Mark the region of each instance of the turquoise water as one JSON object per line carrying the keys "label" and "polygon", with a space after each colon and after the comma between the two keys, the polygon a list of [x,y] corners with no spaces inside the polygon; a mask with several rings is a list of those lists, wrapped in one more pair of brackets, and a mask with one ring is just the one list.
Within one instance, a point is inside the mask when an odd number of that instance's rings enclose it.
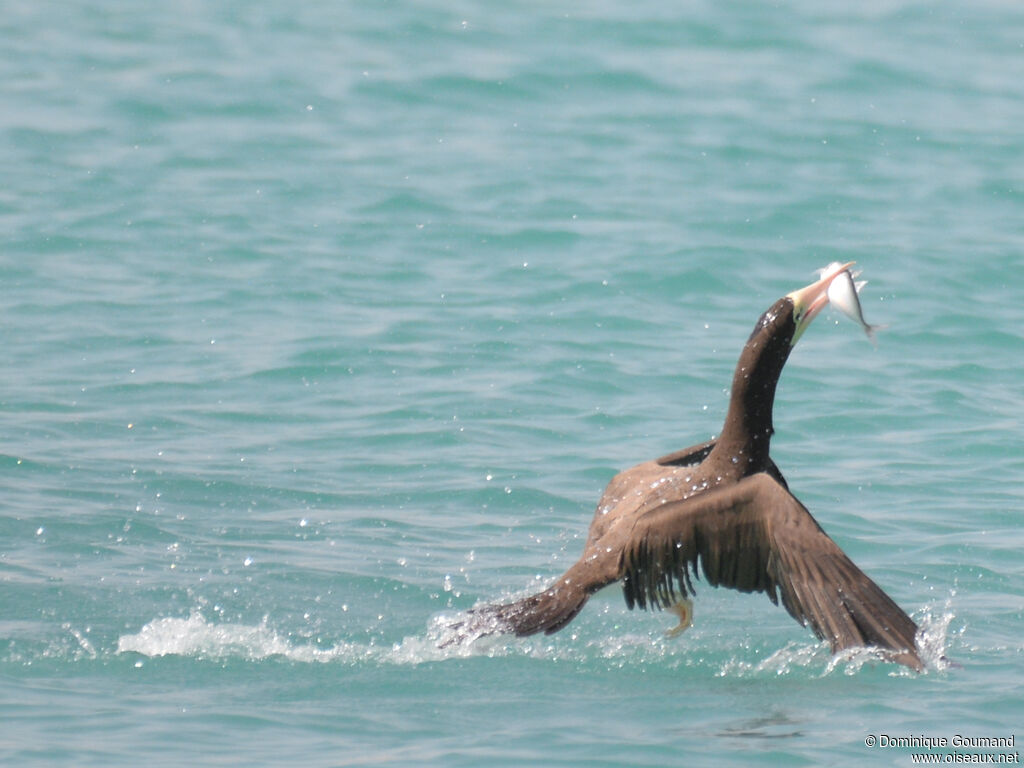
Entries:
{"label": "turquoise water", "polygon": [[[808,2],[667,4],[269,3],[116,4],[87,2],[8,4],[0,18],[0,289],[0,468],[0,759],[17,766],[348,765],[910,765],[913,748],[865,747],[867,736],[1023,736],[1024,506],[1024,307],[1024,12],[1015,3],[868,2],[851,9]],[[818,319],[793,354],[778,389],[773,453],[793,489],[840,545],[920,623],[929,669],[919,676],[856,653],[837,659],[765,598],[699,587],[694,628],[676,641],[664,638],[673,616],[627,611],[617,588],[599,593],[569,629],[553,637],[483,640],[468,648],[437,649],[445,616],[545,585],[578,555],[595,502],[616,470],[705,439],[719,429],[738,351],[761,311],[834,259],[859,261],[868,321],[888,324],[876,347],[834,310]]]}

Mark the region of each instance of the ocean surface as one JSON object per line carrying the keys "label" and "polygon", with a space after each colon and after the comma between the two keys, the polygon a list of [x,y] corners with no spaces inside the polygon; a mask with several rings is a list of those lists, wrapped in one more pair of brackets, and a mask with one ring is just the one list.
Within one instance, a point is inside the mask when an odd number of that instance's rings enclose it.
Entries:
{"label": "ocean surface", "polygon": [[[4,3],[0,31],[0,764],[14,766],[908,766],[919,749],[886,739],[986,737],[1024,741],[1024,7],[1014,2],[713,3],[248,2],[129,3]],[[921,624],[922,675],[857,651],[838,658],[767,598],[697,585],[695,627],[678,639],[665,638],[672,614],[627,610],[617,586],[599,593],[561,634],[442,647],[449,623],[475,604],[521,596],[546,585],[579,555],[597,498],[616,471],[706,439],[720,430],[738,352],[762,310],[836,259],[859,262],[866,319],[887,325],[875,346],[837,310],[823,312],[794,350],[778,388],[773,454],[793,490],[840,545]]]}

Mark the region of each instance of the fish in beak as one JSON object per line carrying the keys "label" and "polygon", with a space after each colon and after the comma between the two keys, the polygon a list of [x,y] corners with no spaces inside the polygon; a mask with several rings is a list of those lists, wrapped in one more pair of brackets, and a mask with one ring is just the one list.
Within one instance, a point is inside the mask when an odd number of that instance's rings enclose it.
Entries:
{"label": "fish in beak", "polygon": [[793,302],[793,314],[795,329],[790,344],[794,346],[811,322],[829,302],[829,289],[833,281],[857,262],[850,262],[842,264],[837,262],[830,265],[821,271],[821,276],[819,280],[805,287],[787,294],[788,298]]}
{"label": "fish in beak", "polygon": [[[876,344],[875,332],[888,327],[885,325],[874,325],[867,323],[864,318],[859,298],[859,293],[867,281],[855,281],[855,278],[861,273],[844,270],[833,279],[828,288],[828,298],[829,302],[852,320],[860,325],[873,345]],[[825,269],[831,269],[833,265]]]}

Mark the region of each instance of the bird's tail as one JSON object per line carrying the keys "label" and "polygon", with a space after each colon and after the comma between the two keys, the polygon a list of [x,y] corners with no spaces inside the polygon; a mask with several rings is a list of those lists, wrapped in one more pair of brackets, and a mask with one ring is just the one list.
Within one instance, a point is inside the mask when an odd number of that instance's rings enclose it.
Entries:
{"label": "bird's tail", "polygon": [[487,605],[469,610],[467,618],[451,625],[447,628],[454,631],[442,645],[464,644],[484,635],[505,634],[527,636],[542,632],[550,634],[558,631],[571,621],[583,608],[591,593],[582,585],[564,577],[550,588],[511,603]]}

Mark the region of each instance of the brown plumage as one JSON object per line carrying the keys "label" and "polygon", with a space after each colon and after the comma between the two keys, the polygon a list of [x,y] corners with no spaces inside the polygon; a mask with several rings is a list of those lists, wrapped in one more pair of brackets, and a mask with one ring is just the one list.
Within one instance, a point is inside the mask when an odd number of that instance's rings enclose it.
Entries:
{"label": "brown plumage", "polygon": [[890,659],[918,670],[924,668],[915,646],[916,625],[895,602],[848,558],[793,495],[769,454],[775,387],[792,346],[827,301],[827,286],[848,264],[809,286],[780,299],[762,316],[743,349],[734,376],[728,413],[720,438],[630,468],[611,479],[596,509],[582,557],[550,588],[515,602],[476,609],[459,627],[461,638],[503,632],[522,636],[560,630],[578,614],[591,594],[614,581],[621,581],[628,606],[664,608],[694,593],[693,581],[701,572],[710,585],[763,593],[830,644],[833,652],[866,645],[883,650]]}

